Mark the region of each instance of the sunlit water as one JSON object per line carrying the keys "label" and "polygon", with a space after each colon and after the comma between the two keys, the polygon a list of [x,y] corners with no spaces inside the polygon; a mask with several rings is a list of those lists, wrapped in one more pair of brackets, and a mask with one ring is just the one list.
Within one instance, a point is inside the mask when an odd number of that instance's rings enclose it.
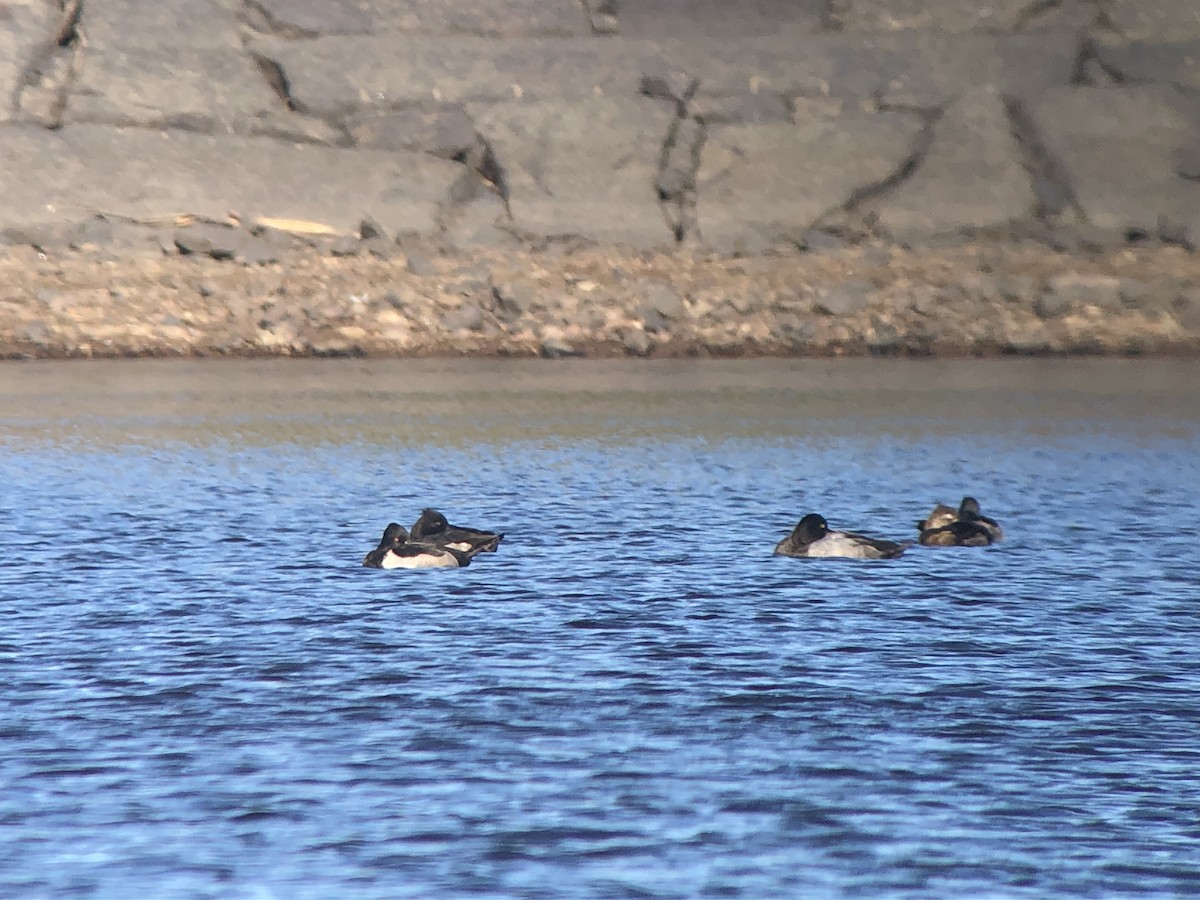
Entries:
{"label": "sunlit water", "polygon": [[[1176,895],[1200,892],[1200,509],[1200,363],[1143,361],[604,363],[226,362],[10,363],[0,367],[0,895],[136,897],[734,897]],[[987,550],[912,550],[895,562],[772,558],[771,549],[805,511],[822,512],[833,525],[901,539],[936,501],[955,503],[970,492],[1005,526],[1010,539]],[[359,565],[389,520],[410,524],[426,504],[457,522],[505,531],[504,545],[462,570],[377,572]]]}

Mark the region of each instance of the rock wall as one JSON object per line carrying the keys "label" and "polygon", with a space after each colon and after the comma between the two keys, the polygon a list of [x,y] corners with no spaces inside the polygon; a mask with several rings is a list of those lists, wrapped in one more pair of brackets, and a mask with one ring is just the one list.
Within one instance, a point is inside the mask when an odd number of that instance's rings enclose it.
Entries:
{"label": "rock wall", "polygon": [[[481,259],[521,258],[564,284],[599,253],[621,272],[655,258],[659,282],[675,270],[708,271],[728,297],[715,303],[738,348],[827,349],[875,346],[869,318],[887,311],[883,297],[907,277],[940,298],[925,315],[951,322],[973,318],[954,306],[962,296],[994,317],[1020,303],[1033,337],[1019,340],[1003,329],[983,338],[966,329],[918,341],[903,315],[885,323],[900,347],[1083,350],[1129,345],[1102,328],[1146,304],[1165,319],[1142,333],[1141,349],[1190,349],[1199,337],[1192,307],[1200,272],[1200,9],[1190,0],[631,0],[102,0],[4,0],[0,5],[0,215],[0,259],[24,267],[27,247],[85,273],[89,254],[114,270],[153,267],[167,282],[191,280],[197,258],[278,271],[349,261],[364,254],[402,279],[412,258],[437,258],[442,271],[470,270]],[[739,257],[819,280],[847,259],[887,253],[892,268],[809,284],[814,309],[788,308],[790,336],[745,337],[766,327],[729,298],[749,292],[754,280],[726,261]],[[67,352],[49,317],[42,321],[48,343],[22,337],[40,291],[58,292],[60,276],[45,273],[30,296],[0,284],[0,344],[27,353]],[[608,302],[624,333],[658,333],[657,293],[600,273],[592,300]],[[412,352],[454,345],[456,330],[440,319],[424,345],[388,344],[364,322],[363,352]],[[489,348],[540,346],[554,337],[554,321],[522,331],[499,315]],[[596,325],[577,323],[576,344],[647,350]],[[1071,338],[1037,329],[1084,307],[1103,313]],[[1033,248],[1044,257],[1033,276],[994,267]],[[298,341],[246,343],[241,352],[317,352]],[[165,336],[137,352],[195,352],[192,343]],[[833,337],[813,315],[844,319],[850,337]],[[936,269],[946,247],[963,247],[950,274]],[[706,303],[670,284],[691,314]],[[237,277],[244,302],[261,272]],[[474,304],[484,321],[496,312],[487,300]],[[110,289],[98,269],[83,280]],[[104,341],[77,340],[102,353]]]}

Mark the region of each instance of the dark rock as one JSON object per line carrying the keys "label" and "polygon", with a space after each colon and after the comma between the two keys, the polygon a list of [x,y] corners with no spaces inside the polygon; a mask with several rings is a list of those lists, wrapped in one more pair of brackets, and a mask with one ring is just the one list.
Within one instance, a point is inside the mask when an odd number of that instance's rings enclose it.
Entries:
{"label": "dark rock", "polygon": [[837,285],[832,286],[819,293],[814,302],[815,309],[822,314],[832,316],[850,316],[865,310],[870,306],[872,291],[871,283],[858,279],[852,279]]}
{"label": "dark rock", "polygon": [[175,230],[173,240],[175,245],[183,255],[205,255],[218,260],[234,259],[241,244],[240,236],[236,229],[204,223]]}

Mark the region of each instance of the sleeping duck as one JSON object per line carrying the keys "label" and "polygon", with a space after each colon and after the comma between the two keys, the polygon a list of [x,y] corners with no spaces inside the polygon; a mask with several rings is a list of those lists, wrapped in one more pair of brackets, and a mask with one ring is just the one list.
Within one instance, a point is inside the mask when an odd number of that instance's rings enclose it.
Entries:
{"label": "sleeping duck", "polygon": [[927,518],[916,523],[917,531],[924,531],[943,527],[957,520],[958,512],[954,508],[939,502]]}
{"label": "sleeping duck", "polygon": [[364,567],[387,569],[403,568],[407,569],[449,567],[466,567],[477,551],[463,551],[449,547],[441,547],[427,543],[410,541],[408,532],[399,523],[388,523],[378,547],[367,554],[362,562]]}
{"label": "sleeping duck", "polygon": [[919,543],[926,546],[986,546],[1003,539],[1002,529],[995,520],[982,516],[978,501],[969,496],[964,497],[957,511],[941,504],[937,505],[928,518],[916,524],[920,532]]}
{"label": "sleeping duck", "polygon": [[433,509],[425,508],[413,526],[411,532],[411,539],[445,548],[473,552],[495,552],[504,535],[472,528],[451,525],[443,514]]}
{"label": "sleeping duck", "polygon": [[822,516],[810,513],[803,517],[789,536],[780,541],[775,548],[774,554],[795,557],[835,557],[869,559],[894,558],[901,555],[911,542],[899,543],[848,532],[832,531]]}

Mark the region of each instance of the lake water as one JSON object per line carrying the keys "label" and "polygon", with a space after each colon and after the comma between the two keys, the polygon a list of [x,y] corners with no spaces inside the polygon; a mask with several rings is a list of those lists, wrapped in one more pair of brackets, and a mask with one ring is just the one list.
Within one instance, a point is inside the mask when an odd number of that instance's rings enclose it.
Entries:
{"label": "lake water", "polygon": [[[1200,388],[1200,363],[1189,361],[229,361],[0,364],[0,895],[7,897],[932,897],[1162,896],[1200,893]],[[983,550],[913,548],[897,561],[798,560],[771,556],[773,545],[809,510],[838,526],[902,539],[938,500],[954,504],[969,492],[1007,529],[1007,542]],[[505,531],[502,547],[462,570],[376,571],[359,566],[389,520],[410,524],[426,504],[458,523]]]}

